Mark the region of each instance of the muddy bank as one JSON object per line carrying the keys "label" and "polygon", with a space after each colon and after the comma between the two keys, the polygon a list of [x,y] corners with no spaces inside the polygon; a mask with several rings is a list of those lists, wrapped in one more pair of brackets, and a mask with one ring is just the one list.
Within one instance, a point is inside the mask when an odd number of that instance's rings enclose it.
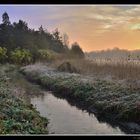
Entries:
{"label": "muddy bank", "polygon": [[67,98],[71,103],[72,101],[76,104],[84,109],[85,109],[91,112],[94,112],[95,114],[116,122],[129,131],[129,133],[140,133],[140,128],[139,124],[140,120],[140,109],[139,104],[140,100],[139,93],[139,89],[132,88],[128,87],[125,87],[120,84],[115,83],[103,80],[96,80],[92,81],[92,79],[85,77],[81,75],[72,73],[72,74],[64,72],[58,72],[57,70],[50,68],[47,66],[40,64],[35,64],[37,65],[33,65],[27,66],[21,69],[21,72],[25,75],[27,79],[33,82],[35,82],[52,91],[53,91],[56,96],[61,96],[59,97]]}

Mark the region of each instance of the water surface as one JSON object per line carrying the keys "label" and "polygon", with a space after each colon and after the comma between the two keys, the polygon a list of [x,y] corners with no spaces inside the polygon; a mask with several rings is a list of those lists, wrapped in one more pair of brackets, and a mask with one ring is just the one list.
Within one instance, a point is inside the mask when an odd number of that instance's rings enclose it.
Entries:
{"label": "water surface", "polygon": [[45,91],[42,94],[42,95],[31,97],[31,102],[36,108],[39,112],[40,112],[41,116],[46,117],[49,119],[48,130],[49,128],[49,133],[62,134],[116,134],[123,134],[125,133],[121,131],[119,127],[117,127],[113,128],[112,126],[107,123],[103,122],[99,122],[97,118],[96,118],[94,114],[90,114],[87,112],[80,109],[79,109],[75,106],[70,105],[65,99],[62,99],[55,97],[52,93]]}

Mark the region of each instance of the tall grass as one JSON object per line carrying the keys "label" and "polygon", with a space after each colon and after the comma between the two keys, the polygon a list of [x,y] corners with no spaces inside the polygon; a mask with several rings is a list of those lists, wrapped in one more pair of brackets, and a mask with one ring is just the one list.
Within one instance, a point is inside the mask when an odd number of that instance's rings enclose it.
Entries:
{"label": "tall grass", "polygon": [[78,69],[79,69],[81,74],[87,75],[98,76],[103,77],[110,76],[114,79],[118,79],[120,80],[124,79],[133,80],[140,80],[140,61],[136,60],[95,60],[77,59],[68,59],[64,58],[66,59],[59,59],[55,60],[52,66],[57,67],[64,62],[68,61],[69,62]]}

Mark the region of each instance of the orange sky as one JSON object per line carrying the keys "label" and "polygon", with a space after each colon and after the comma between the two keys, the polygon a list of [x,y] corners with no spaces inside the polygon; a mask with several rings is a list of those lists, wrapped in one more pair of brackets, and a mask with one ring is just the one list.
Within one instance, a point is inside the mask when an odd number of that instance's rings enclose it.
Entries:
{"label": "orange sky", "polygon": [[91,7],[83,7],[79,8],[79,12],[77,12],[77,19],[72,19],[71,21],[71,25],[63,22],[62,27],[61,26],[59,27],[68,32],[71,42],[75,41],[77,40],[85,52],[86,51],[90,51],[106,49],[110,48],[111,49],[115,47],[118,47],[122,49],[126,49],[131,50],[136,49],[140,49],[140,6],[134,6],[136,7],[128,6],[95,6]]}
{"label": "orange sky", "polygon": [[6,10],[9,14],[11,21],[17,21],[21,19],[25,20],[31,28],[38,28],[41,24],[46,29],[50,31],[54,30],[55,28],[59,29],[61,33],[67,33],[69,36],[70,43],[77,41],[80,45],[84,51],[92,51],[106,49],[110,48],[111,49],[115,47],[132,50],[135,49],[140,49],[140,5],[112,5],[92,5],[88,6],[78,5],[80,6],[72,5],[63,5],[59,6],[47,5],[41,6],[38,5],[34,6],[1,6],[0,11],[1,15]]}

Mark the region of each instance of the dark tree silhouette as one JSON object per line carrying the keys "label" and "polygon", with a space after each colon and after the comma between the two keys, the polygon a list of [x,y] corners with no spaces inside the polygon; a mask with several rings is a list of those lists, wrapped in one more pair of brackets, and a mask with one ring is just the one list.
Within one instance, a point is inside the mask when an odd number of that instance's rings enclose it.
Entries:
{"label": "dark tree silhouette", "polygon": [[27,23],[24,21],[20,19],[18,22],[14,22],[12,25],[10,22],[8,14],[6,12],[2,15],[2,19],[3,23],[1,24],[0,25],[0,45],[5,47],[9,50],[8,51],[15,48],[25,48],[30,50],[35,54],[36,54],[35,52],[39,49],[50,49],[59,53],[66,52],[64,51],[68,49],[67,48],[62,42],[62,36],[61,38],[60,33],[57,28],[52,34],[47,31],[47,29],[45,30],[41,25],[38,30],[31,29],[29,28]]}
{"label": "dark tree silhouette", "polygon": [[15,23],[14,21],[13,25],[17,30],[24,31],[28,31],[28,25],[25,21],[21,20],[20,19],[18,23]]}
{"label": "dark tree silhouette", "polygon": [[67,34],[65,32],[63,35],[63,45],[68,47],[69,45],[69,38]]}
{"label": "dark tree silhouette", "polygon": [[58,29],[56,28],[53,33],[48,32],[48,30],[43,28],[42,25],[40,26],[38,30],[31,29],[29,28],[27,23],[24,21],[20,19],[18,22],[13,22],[11,25],[8,14],[5,11],[2,16],[2,24],[0,24],[0,45],[1,47],[5,47],[7,50],[8,55],[9,55],[11,51],[17,49],[15,48],[24,49],[28,49],[32,54],[34,62],[38,57],[38,50],[41,49],[49,49],[54,51],[58,53],[64,54],[71,54],[72,51],[74,55],[75,56],[79,56],[77,57],[83,58],[84,56],[84,54],[81,48],[80,48],[78,44],[75,44],[72,48],[72,50],[71,51],[68,47],[68,36],[65,34],[63,39]]}
{"label": "dark tree silhouette", "polygon": [[42,28],[42,24],[39,28],[39,32],[40,34],[44,34],[45,32],[43,26]]}
{"label": "dark tree silhouette", "polygon": [[71,52],[74,56],[75,54],[75,57],[80,58],[84,58],[85,56],[83,50],[82,50],[77,42],[76,42],[72,44]]}
{"label": "dark tree silhouette", "polygon": [[9,18],[8,14],[6,13],[8,12],[4,12],[2,16],[2,21],[4,25],[10,25],[11,24]]}

